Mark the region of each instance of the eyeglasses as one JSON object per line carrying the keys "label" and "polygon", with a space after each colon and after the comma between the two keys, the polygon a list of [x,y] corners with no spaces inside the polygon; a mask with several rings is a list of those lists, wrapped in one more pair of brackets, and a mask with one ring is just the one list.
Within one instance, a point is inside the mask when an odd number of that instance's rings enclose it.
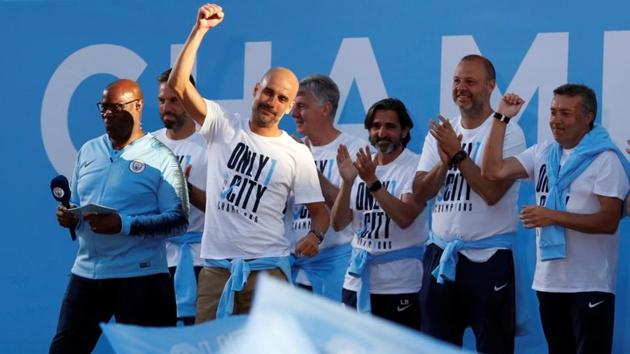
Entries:
{"label": "eyeglasses", "polygon": [[140,100],[140,97],[125,103],[104,103],[100,102],[96,103],[97,107],[98,110],[100,114],[104,114],[107,110],[111,111],[113,113],[117,113],[123,111],[125,106],[129,104]]}

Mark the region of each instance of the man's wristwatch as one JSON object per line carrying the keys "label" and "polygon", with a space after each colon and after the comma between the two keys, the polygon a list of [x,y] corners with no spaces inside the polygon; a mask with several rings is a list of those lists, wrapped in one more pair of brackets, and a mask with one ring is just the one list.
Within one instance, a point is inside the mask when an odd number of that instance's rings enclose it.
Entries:
{"label": "man's wristwatch", "polygon": [[459,151],[453,155],[454,156],[450,159],[449,164],[452,165],[456,166],[464,160],[468,155],[465,150],[461,150]]}
{"label": "man's wristwatch", "polygon": [[323,232],[313,229],[310,229],[309,232],[316,236],[319,241],[320,245],[323,242],[325,235]]}
{"label": "man's wristwatch", "polygon": [[368,191],[372,193],[376,192],[377,191],[381,188],[382,188],[382,184],[380,180],[376,180],[372,185],[368,186]]}
{"label": "man's wristwatch", "polygon": [[505,115],[498,112],[496,112],[493,114],[493,118],[494,118],[500,122],[502,122],[506,124],[508,124],[511,118]]}

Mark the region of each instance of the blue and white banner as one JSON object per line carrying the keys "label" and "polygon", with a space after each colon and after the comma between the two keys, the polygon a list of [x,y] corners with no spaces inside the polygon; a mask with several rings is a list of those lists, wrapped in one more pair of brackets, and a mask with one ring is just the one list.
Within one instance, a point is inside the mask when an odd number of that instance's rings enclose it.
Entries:
{"label": "blue and white banner", "polygon": [[216,354],[223,353],[231,342],[238,341],[242,334],[242,329],[247,320],[247,316],[240,315],[226,318],[192,326],[165,328],[147,327],[119,324],[100,324],[105,336],[116,354]]}
{"label": "blue and white banner", "polygon": [[[200,49],[195,70],[198,86],[204,96],[219,101],[231,110],[248,116],[254,84],[270,66],[288,66],[300,77],[315,73],[329,74],[338,84],[342,95],[335,123],[345,131],[365,136],[362,125],[365,111],[373,102],[387,96],[400,98],[407,106],[415,123],[409,148],[420,153],[428,122],[440,113],[451,117],[458,112],[451,99],[451,76],[458,60],[465,54],[480,53],[492,59],[497,71],[497,88],[492,102],[508,91],[519,93],[527,102],[517,119],[524,131],[528,146],[550,137],[548,121],[553,88],[568,81],[584,83],[594,88],[600,101],[597,121],[607,128],[620,148],[630,136],[630,106],[625,98],[630,77],[630,0],[561,2],[537,0],[523,1],[410,0],[370,1],[361,0],[304,2],[283,0],[227,0],[221,4],[226,14],[225,21],[207,35]],[[160,128],[157,104],[157,74],[171,66],[193,24],[201,1],[145,0],[45,0],[32,1],[0,0],[1,66],[2,85],[0,92],[3,134],[0,144],[3,160],[0,182],[4,192],[2,247],[0,251],[4,304],[0,317],[0,342],[5,352],[46,352],[55,330],[62,298],[78,243],[70,241],[67,230],[58,227],[54,215],[56,204],[48,188],[50,179],[59,173],[70,177],[77,149],[86,141],[105,132],[95,105],[107,83],[121,77],[137,80],[145,91],[143,126],[148,132]],[[620,236],[620,261],[616,298],[614,353],[630,353],[630,264],[622,257],[630,251],[630,238]],[[537,312],[535,293],[529,289],[527,300],[536,320],[530,335],[516,338],[516,353],[545,353],[546,345]],[[531,282],[535,257],[534,232],[520,229],[518,255],[526,285]],[[520,204],[533,204],[533,186],[523,183]],[[292,117],[285,117],[280,124],[287,130],[294,131]],[[630,234],[628,220],[622,221],[620,234]],[[469,339],[465,346],[475,348]]]}
{"label": "blue and white banner", "polygon": [[340,304],[291,286],[267,276],[261,276],[258,281],[254,305],[248,321],[239,340],[232,342],[233,346],[227,350],[226,354],[388,354],[400,354],[457,354],[469,352],[434,339],[418,332],[367,314],[361,314]]}

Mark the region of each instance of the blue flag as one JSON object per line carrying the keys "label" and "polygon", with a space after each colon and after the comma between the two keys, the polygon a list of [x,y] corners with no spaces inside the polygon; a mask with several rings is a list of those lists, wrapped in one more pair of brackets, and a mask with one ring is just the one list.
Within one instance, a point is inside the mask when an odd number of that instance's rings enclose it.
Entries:
{"label": "blue flag", "polygon": [[193,326],[175,327],[145,327],[121,324],[100,324],[104,334],[109,341],[115,353],[120,354],[208,354],[223,353],[223,348],[232,340],[242,334],[241,330],[248,316],[234,316]]}
{"label": "blue flag", "polygon": [[253,308],[242,335],[238,341],[232,342],[233,346],[227,350],[227,354],[316,354],[325,353],[374,354],[471,353],[397,324],[366,314],[345,308],[340,304],[307,292],[266,276],[262,276],[258,279],[256,295]]}

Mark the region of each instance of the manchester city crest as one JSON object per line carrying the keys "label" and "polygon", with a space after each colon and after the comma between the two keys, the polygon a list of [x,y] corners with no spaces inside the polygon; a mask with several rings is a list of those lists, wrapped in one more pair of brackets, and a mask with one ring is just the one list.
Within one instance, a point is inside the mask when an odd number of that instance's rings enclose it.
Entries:
{"label": "manchester city crest", "polygon": [[129,168],[131,172],[136,173],[140,173],[144,170],[146,166],[145,163],[139,160],[134,160],[130,162]]}
{"label": "manchester city crest", "polygon": [[58,199],[60,199],[64,197],[65,192],[64,192],[63,188],[59,187],[54,187],[52,191],[53,195]]}

